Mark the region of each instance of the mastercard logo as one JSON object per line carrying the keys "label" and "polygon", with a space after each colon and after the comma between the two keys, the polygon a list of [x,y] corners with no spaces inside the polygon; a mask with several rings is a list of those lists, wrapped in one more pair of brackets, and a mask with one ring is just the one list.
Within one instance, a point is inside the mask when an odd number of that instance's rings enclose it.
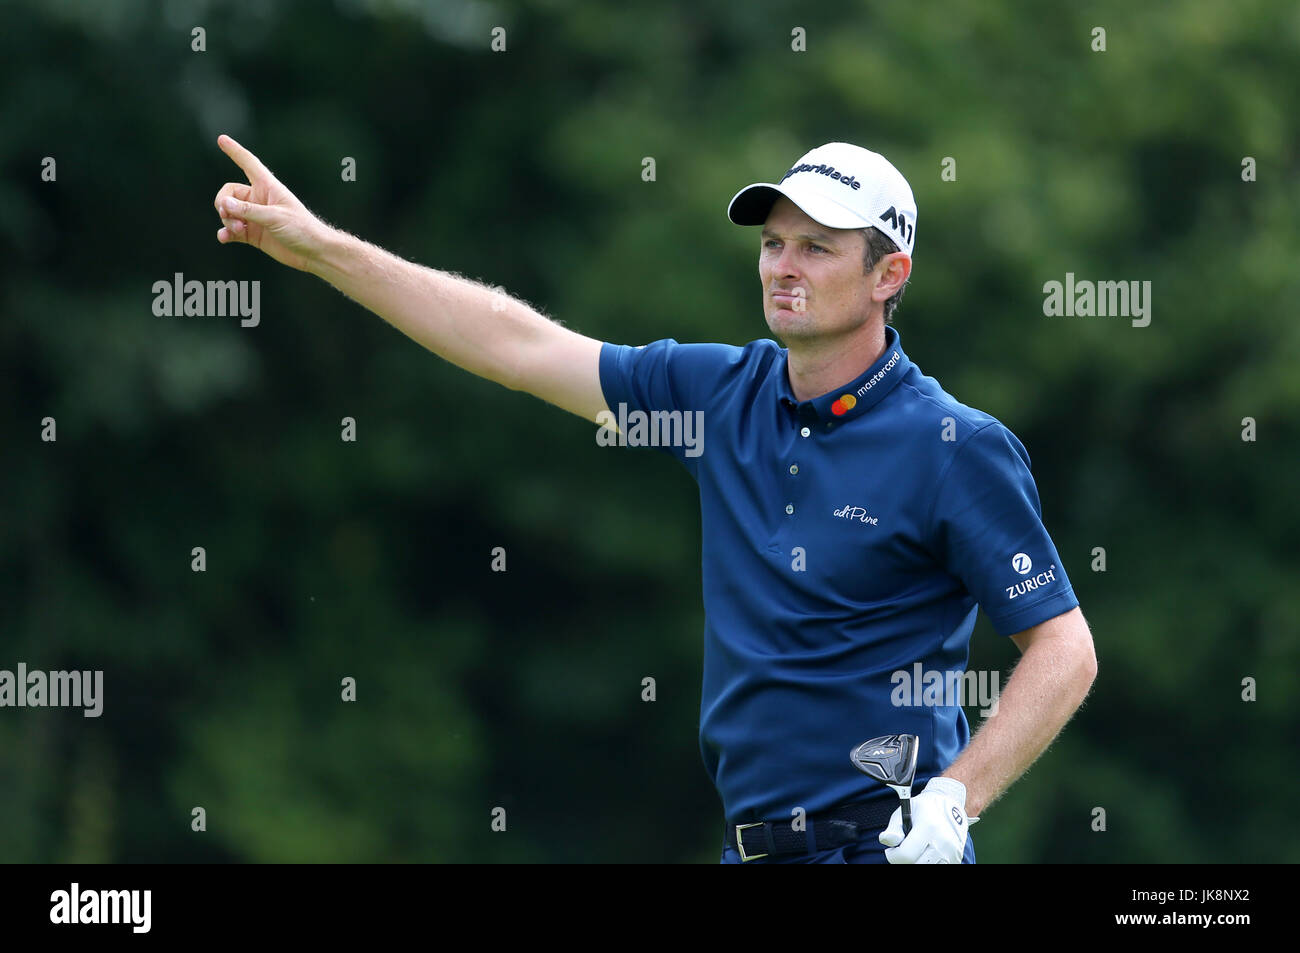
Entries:
{"label": "mastercard logo", "polygon": [[844,394],[832,403],[831,408],[832,413],[837,416],[841,416],[854,407],[857,402],[855,397],[851,394]]}

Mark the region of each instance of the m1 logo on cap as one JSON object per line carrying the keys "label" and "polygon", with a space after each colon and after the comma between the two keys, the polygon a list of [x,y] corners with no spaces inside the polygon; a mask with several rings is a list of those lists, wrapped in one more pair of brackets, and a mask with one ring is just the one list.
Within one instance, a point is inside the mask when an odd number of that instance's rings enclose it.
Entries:
{"label": "m1 logo on cap", "polygon": [[905,244],[911,244],[914,232],[914,225],[907,222],[905,214],[897,212],[896,208],[892,206],[880,216],[880,220],[889,223],[891,227],[903,240]]}

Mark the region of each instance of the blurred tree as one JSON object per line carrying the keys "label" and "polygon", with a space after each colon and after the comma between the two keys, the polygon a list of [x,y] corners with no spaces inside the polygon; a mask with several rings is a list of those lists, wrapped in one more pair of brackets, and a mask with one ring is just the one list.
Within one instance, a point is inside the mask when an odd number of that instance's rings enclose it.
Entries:
{"label": "blurred tree", "polygon": [[[765,335],[755,279],[757,236],[725,221],[726,199],[823,141],[851,140],[887,154],[911,179],[919,204],[917,269],[896,321],[910,356],[959,398],[1004,420],[1030,449],[1046,516],[1097,637],[1101,673],[1093,696],[1060,741],[975,832],[982,861],[1298,860],[1300,845],[1282,815],[1297,724],[1296,504],[1297,300],[1297,7],[1279,0],[1047,8],[1018,1],[823,9],[786,4],[382,2],[242,4],[30,1],[6,5],[0,114],[0,439],[0,667],[103,668],[105,713],[0,709],[0,855],[9,860],[716,860],[721,817],[695,747],[701,627],[696,487],[662,455],[604,451],[580,421],[446,366],[319,282],[215,241],[211,196],[238,172],[214,146],[222,130],[246,142],[323,217],[409,258],[502,285],[586,334],[627,344],[667,337],[740,343]],[[261,280],[261,323],[153,315],[151,285],[181,272],[190,280]],[[1152,282],[1152,322],[1043,315],[1043,284],[1066,277]],[[971,667],[1008,667],[1016,651],[981,622]],[[1200,753],[1232,740],[1235,785],[1209,784]],[[340,441],[341,418],[356,418],[358,441]],[[192,807],[206,808],[207,832],[190,831]],[[43,417],[57,420],[58,442],[40,441]],[[206,548],[207,571],[191,572],[192,547]],[[1241,701],[1246,676],[1258,678],[1258,701]],[[494,546],[506,548],[507,572],[491,571]],[[1106,834],[1091,830],[1094,807],[1107,810]],[[656,678],[657,701],[640,700],[644,677]],[[341,701],[343,678],[356,679],[357,701]]]}

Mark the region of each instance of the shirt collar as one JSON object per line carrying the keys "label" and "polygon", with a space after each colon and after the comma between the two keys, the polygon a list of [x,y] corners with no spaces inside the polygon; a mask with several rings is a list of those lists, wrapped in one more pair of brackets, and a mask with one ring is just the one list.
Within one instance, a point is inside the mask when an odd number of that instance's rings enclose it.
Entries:
{"label": "shirt collar", "polygon": [[885,325],[885,352],[863,374],[850,383],[807,401],[800,401],[795,398],[789,382],[788,367],[788,349],[783,349],[784,360],[780,364],[778,387],[779,402],[801,422],[819,422],[830,425],[851,420],[865,413],[888,394],[905,375],[911,364],[902,348],[898,331],[892,325]]}

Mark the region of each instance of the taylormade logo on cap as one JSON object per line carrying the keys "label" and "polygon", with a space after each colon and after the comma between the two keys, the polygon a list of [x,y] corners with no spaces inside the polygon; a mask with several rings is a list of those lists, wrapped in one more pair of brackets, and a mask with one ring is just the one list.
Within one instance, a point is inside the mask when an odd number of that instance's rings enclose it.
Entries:
{"label": "taylormade logo on cap", "polygon": [[784,195],[815,221],[832,228],[853,229],[874,226],[894,240],[900,250],[910,255],[914,253],[917,212],[912,190],[901,173],[881,155],[853,144],[839,142],[822,145],[801,157],[782,177],[779,183],[755,183],[738,192],[728,208],[729,218],[738,225],[762,225],[778,195]]}
{"label": "taylormade logo on cap", "polygon": [[789,170],[782,178],[782,183],[792,175],[801,172],[810,171],[829,176],[833,179],[839,181],[841,185],[850,186],[856,190],[860,189],[861,183],[856,180],[856,176],[844,176],[833,167],[825,164],[818,165],[800,164]]}

